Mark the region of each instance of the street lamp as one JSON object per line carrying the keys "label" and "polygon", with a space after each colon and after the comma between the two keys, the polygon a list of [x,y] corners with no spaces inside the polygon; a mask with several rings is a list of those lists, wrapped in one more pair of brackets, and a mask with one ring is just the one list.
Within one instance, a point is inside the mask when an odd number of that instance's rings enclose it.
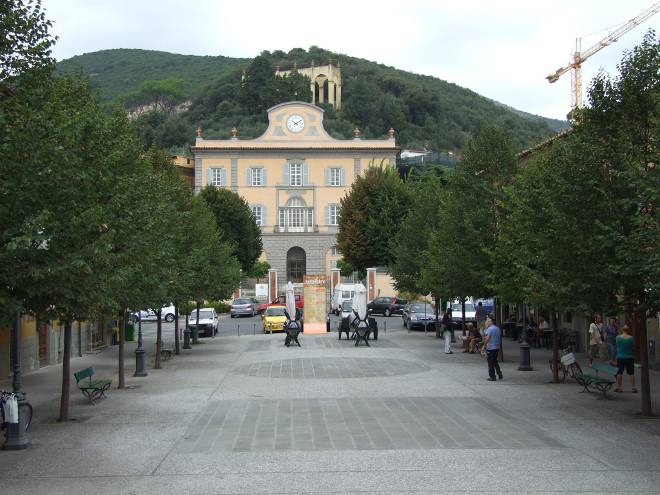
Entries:
{"label": "street lamp", "polygon": [[527,340],[527,321],[526,306],[523,301],[522,308],[522,320],[523,318],[522,327],[522,339],[520,345],[520,361],[518,369],[520,371],[533,371],[530,362],[530,346]]}
{"label": "street lamp", "polygon": [[135,351],[136,363],[136,369],[133,377],[144,377],[148,375],[145,368],[145,352],[143,348],[143,339],[141,323],[141,316],[138,312],[138,342],[137,347]]}
{"label": "street lamp", "polygon": [[16,397],[18,404],[18,423],[11,423],[7,424],[5,436],[6,441],[2,449],[9,450],[19,450],[26,449],[30,444],[26,432],[25,415],[20,413],[24,409],[23,405],[26,401],[26,394],[21,391],[20,337],[21,314],[17,310],[11,334],[11,356],[13,376],[12,387],[13,385],[13,392]]}

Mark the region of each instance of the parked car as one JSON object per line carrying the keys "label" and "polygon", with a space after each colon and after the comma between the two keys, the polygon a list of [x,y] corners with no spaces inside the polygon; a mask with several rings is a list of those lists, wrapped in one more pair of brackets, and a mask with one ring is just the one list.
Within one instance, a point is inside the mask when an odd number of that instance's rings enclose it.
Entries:
{"label": "parked car", "polygon": [[230,308],[230,314],[231,318],[243,315],[254,316],[259,313],[260,307],[260,303],[254,298],[249,298],[238,298],[233,301]]}
{"label": "parked car", "polygon": [[275,331],[279,332],[284,330],[284,324],[286,320],[285,312],[287,308],[283,305],[270,305],[265,311],[262,316],[263,328],[264,333],[270,333],[271,331]]}
{"label": "parked car", "polygon": [[[130,313],[132,318],[136,321],[148,321],[157,320],[157,311],[154,309],[146,309]],[[175,310],[174,305],[170,304],[165,304],[161,309],[161,319],[167,322],[171,322],[174,321],[175,315]]]}
{"label": "parked car", "polygon": [[431,304],[422,302],[414,302],[405,306],[402,316],[404,326],[410,330],[417,328],[421,328],[424,329],[429,326],[433,327],[437,320],[434,307]]}
{"label": "parked car", "polygon": [[214,308],[200,308],[199,315],[199,320],[197,317],[197,311],[193,310],[189,317],[188,324],[190,329],[196,328],[199,335],[210,336],[216,335],[218,331],[218,317]]}
{"label": "parked car", "polygon": [[[301,294],[294,294],[296,308],[302,310],[304,307],[304,296]],[[286,305],[286,296],[282,295],[274,299],[269,306],[276,305]]]}
{"label": "parked car", "polygon": [[387,317],[391,316],[393,314],[401,314],[408,300],[394,297],[379,297],[367,304],[367,309],[373,314],[382,314]]}

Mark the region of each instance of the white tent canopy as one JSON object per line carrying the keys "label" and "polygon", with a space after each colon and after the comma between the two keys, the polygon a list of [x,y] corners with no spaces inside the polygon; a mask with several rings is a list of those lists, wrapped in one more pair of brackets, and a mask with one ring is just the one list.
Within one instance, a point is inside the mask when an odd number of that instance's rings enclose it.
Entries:
{"label": "white tent canopy", "polygon": [[355,288],[353,300],[353,310],[356,311],[360,319],[365,319],[367,315],[367,289],[362,283],[358,283]]}

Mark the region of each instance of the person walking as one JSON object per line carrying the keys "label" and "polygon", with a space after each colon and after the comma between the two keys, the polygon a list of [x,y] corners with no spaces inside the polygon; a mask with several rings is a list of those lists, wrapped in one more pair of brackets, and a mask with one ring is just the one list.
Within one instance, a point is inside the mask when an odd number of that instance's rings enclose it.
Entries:
{"label": "person walking", "polygon": [[599,346],[603,343],[604,327],[603,329],[602,318],[600,314],[594,314],[594,321],[590,325],[589,330],[590,348],[588,360],[588,366],[591,367],[593,366],[593,359],[598,353]]}
{"label": "person walking", "polygon": [[606,327],[606,338],[608,354],[608,360],[612,366],[616,366],[616,359],[617,355],[616,348],[617,344],[616,340],[619,333],[616,318],[611,317]]}
{"label": "person walking", "polygon": [[452,339],[453,327],[452,310],[450,305],[445,312],[442,319],[443,333],[444,342],[445,350],[445,354],[453,354],[451,346]]}
{"label": "person walking", "polygon": [[501,330],[495,324],[493,318],[487,318],[485,323],[487,328],[484,333],[484,343],[482,347],[482,355],[487,356],[489,378],[488,381],[496,381],[496,373],[500,380],[504,378],[498,362],[498,357],[501,346]]}
{"label": "person walking", "polygon": [[633,344],[634,340],[630,332],[628,325],[624,325],[621,329],[621,335],[616,336],[616,350],[617,368],[618,368],[616,377],[617,385],[615,392],[622,393],[622,378],[624,369],[630,378],[631,388],[631,393],[637,393],[635,381],[634,370]]}

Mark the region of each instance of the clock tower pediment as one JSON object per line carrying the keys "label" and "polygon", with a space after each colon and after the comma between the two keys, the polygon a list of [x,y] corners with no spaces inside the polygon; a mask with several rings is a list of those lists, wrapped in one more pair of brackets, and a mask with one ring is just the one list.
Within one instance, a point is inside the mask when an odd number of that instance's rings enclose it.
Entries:
{"label": "clock tower pediment", "polygon": [[323,126],[323,116],[324,110],[312,104],[295,101],[280,104],[270,108],[268,112],[269,125],[266,131],[254,141],[271,141],[282,143],[290,141],[301,142],[313,142],[336,141],[325,130]]}

